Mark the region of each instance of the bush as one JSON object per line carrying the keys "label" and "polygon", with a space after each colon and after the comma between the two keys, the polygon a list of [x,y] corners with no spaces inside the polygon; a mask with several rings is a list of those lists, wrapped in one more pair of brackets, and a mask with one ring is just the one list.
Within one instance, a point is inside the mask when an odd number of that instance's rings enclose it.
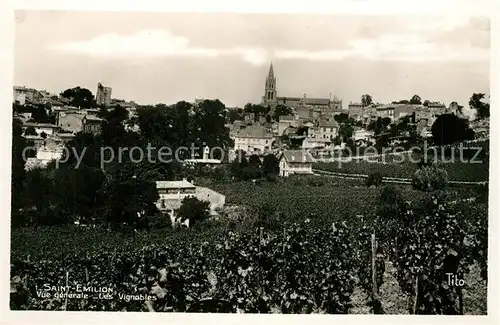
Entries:
{"label": "bush", "polygon": [[382,185],[382,182],[383,178],[381,173],[377,172],[370,174],[366,180],[366,186],[370,187],[371,185],[379,187],[378,186]]}
{"label": "bush", "polygon": [[424,166],[415,172],[412,180],[412,184],[414,188],[422,191],[431,191],[440,190],[444,188],[448,180],[448,176],[446,171],[435,166]]}
{"label": "bush", "polygon": [[151,217],[148,218],[148,224],[150,229],[168,229],[172,228],[171,218],[166,214],[156,214],[155,216]]}
{"label": "bush", "polygon": [[324,184],[325,183],[323,178],[319,177],[311,177],[310,179],[309,177],[308,184],[309,186],[320,187],[318,186],[323,186]]}
{"label": "bush", "polygon": [[276,174],[272,173],[270,173],[266,175],[266,180],[270,182],[276,182],[277,178]]}

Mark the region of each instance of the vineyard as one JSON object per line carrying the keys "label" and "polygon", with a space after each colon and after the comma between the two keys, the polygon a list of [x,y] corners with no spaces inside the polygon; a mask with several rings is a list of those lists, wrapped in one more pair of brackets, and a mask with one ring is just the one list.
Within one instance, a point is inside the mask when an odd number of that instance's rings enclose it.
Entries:
{"label": "vineyard", "polygon": [[[421,153],[408,153],[400,155],[389,155],[373,157],[368,160],[361,159],[357,160],[337,162],[318,162],[313,165],[313,169],[335,172],[368,175],[379,171],[384,177],[407,178],[411,178],[419,167],[418,161],[426,161],[430,164],[436,160],[431,150],[426,157]],[[436,161],[439,168],[444,169],[447,173],[450,180],[459,181],[469,181],[473,182],[482,181],[487,181],[489,174],[489,161],[488,157],[489,147],[489,141],[474,144],[472,147],[482,149],[476,158],[475,155],[477,150],[464,150],[462,154],[464,161],[460,161],[460,152],[455,152],[453,156],[440,157],[438,152],[438,157]]]}
{"label": "vineyard", "polygon": [[[355,180],[310,176],[311,177],[302,176],[285,179],[280,179],[276,182],[267,182],[257,185],[247,182],[217,183],[204,184],[227,196],[227,204],[241,206],[258,207],[262,205],[274,206],[276,211],[283,214],[287,221],[300,221],[307,217],[314,223],[320,224],[343,221],[348,221],[352,224],[356,222],[358,215],[371,215],[381,192],[376,188],[368,188],[362,180]],[[450,188],[445,191],[448,199],[452,201],[460,198],[473,197],[477,195],[473,189],[465,188]],[[404,198],[409,201],[418,201],[423,199],[427,194],[409,187],[400,187]]]}
{"label": "vineyard", "polygon": [[[389,263],[395,267],[394,276],[400,289],[398,299],[408,302],[405,306],[407,312],[421,314],[458,314],[467,312],[469,303],[464,293],[475,288],[459,287],[446,284],[446,273],[452,272],[465,279],[471,267],[479,268],[482,277],[477,283],[486,282],[487,232],[487,210],[485,206],[475,207],[459,204],[448,205],[436,196],[419,204],[406,205],[391,219],[389,211],[383,216],[359,219],[356,226],[342,221],[319,227],[306,218],[303,222],[284,223],[277,229],[241,227],[219,224],[205,231],[184,230],[170,234],[144,235],[125,239],[110,233],[107,238],[103,230],[78,230],[84,235],[95,233],[94,237],[68,235],[62,241],[55,238],[54,230],[13,234],[11,265],[11,309],[46,310],[70,310],[220,312],[270,313],[353,313],[356,293],[361,291],[370,298],[364,302],[373,313],[385,313],[379,294],[385,278],[385,265]],[[43,287],[77,288],[79,285],[107,289],[108,300],[93,292],[85,299],[64,298],[44,295]],[[36,246],[36,236],[47,236],[42,240]],[[75,238],[75,242],[66,242],[70,238]]]}

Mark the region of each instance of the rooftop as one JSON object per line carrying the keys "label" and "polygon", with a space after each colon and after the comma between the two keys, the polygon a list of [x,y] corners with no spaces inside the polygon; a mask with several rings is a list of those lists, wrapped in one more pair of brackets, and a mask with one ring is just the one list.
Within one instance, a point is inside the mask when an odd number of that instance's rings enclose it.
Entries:
{"label": "rooftop", "polygon": [[236,135],[236,137],[245,138],[272,138],[273,136],[271,132],[266,128],[259,125],[252,125],[238,131]]}
{"label": "rooftop", "polygon": [[39,123],[27,122],[23,125],[26,127],[38,127],[55,128],[59,128],[59,126],[47,123]]}
{"label": "rooftop", "polygon": [[338,127],[338,125],[336,121],[332,120],[320,120],[318,124],[319,127]]}
{"label": "rooftop", "polygon": [[156,188],[159,189],[171,189],[190,188],[196,188],[194,187],[196,186],[191,183],[184,179],[181,181],[156,181]]}
{"label": "rooftop", "polygon": [[309,163],[313,163],[314,161],[312,157],[309,152],[302,150],[284,150],[280,158],[283,157],[288,162],[298,162]]}
{"label": "rooftop", "polygon": [[85,119],[91,121],[102,121],[104,120],[96,116],[92,115],[85,115]]}
{"label": "rooftop", "polygon": [[279,116],[279,121],[292,121],[296,118],[292,115],[283,115]]}

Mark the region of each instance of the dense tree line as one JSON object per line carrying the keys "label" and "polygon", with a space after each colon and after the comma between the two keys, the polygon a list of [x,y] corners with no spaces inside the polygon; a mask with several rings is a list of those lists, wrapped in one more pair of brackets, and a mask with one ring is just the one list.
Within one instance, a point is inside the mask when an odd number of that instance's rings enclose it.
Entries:
{"label": "dense tree line", "polygon": [[[155,203],[158,198],[155,181],[181,179],[186,172],[175,158],[174,153],[181,145],[189,148],[193,144],[201,149],[204,145],[226,148],[230,142],[228,131],[224,126],[226,117],[224,104],[217,100],[211,101],[206,100],[197,107],[183,101],[170,106],[161,104],[151,107],[142,107],[137,110],[137,121],[141,132],[128,131],[125,126],[129,118],[127,110],[119,106],[110,110],[103,109],[100,114],[104,119],[100,135],[88,133],[78,133],[67,145],[68,150],[59,162],[52,161],[46,168],[39,168],[28,171],[24,170],[23,150],[28,144],[22,135],[21,126],[19,120],[14,120],[12,156],[13,163],[12,184],[12,226],[42,224],[67,224],[75,220],[103,222],[110,226],[125,223],[136,227],[140,220],[157,214]],[[157,155],[160,147],[168,147],[172,152],[171,159],[160,161]],[[141,160],[138,154],[134,154],[130,148],[141,148],[144,155]],[[191,153],[183,150],[178,158],[187,158]],[[126,147],[129,151],[123,150],[121,157],[117,154]]]}

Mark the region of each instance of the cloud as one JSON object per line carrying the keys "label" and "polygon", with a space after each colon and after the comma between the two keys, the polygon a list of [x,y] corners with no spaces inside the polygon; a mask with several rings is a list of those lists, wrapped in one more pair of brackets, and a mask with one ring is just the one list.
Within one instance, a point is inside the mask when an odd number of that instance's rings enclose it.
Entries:
{"label": "cloud", "polygon": [[489,48],[478,47],[472,42],[441,42],[437,35],[451,34],[455,31],[464,29],[470,21],[461,17],[452,17],[443,19],[420,22],[410,21],[395,32],[385,32],[375,37],[367,38],[360,37],[352,39],[341,48],[328,48],[313,51],[282,48],[272,49],[264,47],[253,46],[229,48],[216,48],[196,46],[191,45],[188,38],[174,34],[168,30],[143,30],[130,35],[107,34],[85,41],[72,41],[55,44],[49,47],[50,50],[66,53],[74,53],[99,57],[153,57],[157,56],[168,57],[216,58],[223,56],[235,56],[254,65],[267,64],[272,58],[283,59],[298,59],[316,61],[335,61],[352,58],[381,61],[484,61],[489,59]]}

